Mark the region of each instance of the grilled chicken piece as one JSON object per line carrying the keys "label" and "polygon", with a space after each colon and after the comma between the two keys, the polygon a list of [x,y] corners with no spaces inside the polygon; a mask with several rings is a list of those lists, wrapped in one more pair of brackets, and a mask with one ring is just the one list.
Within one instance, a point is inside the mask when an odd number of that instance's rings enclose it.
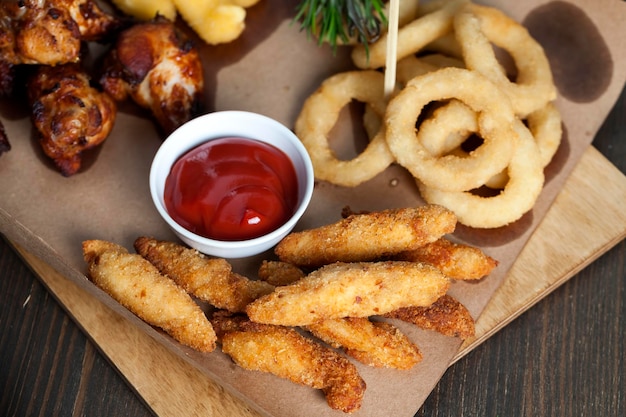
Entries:
{"label": "grilled chicken piece", "polygon": [[24,0],[20,1],[0,1],[0,59],[11,64],[34,64],[55,65],[80,61],[81,41],[91,41],[103,39],[122,25],[119,19],[106,13],[92,0]]}
{"label": "grilled chicken piece", "polygon": [[72,19],[68,10],[54,7],[44,1],[30,0],[18,1],[0,2],[0,59],[13,64],[37,64],[56,65],[61,63],[78,62],[81,46],[80,34],[78,24]]}
{"label": "grilled chicken piece", "polygon": [[48,2],[58,7],[68,10],[72,18],[78,26],[81,40],[86,41],[99,41],[104,40],[116,33],[125,24],[124,20],[106,12],[100,8],[96,1],[92,0],[52,0]]}
{"label": "grilled chicken piece", "polygon": [[113,48],[106,57],[100,83],[106,91],[119,102],[129,97],[142,107],[149,109],[164,133],[169,133],[197,114],[202,104],[204,83],[202,63],[197,50],[190,40],[182,33],[176,29],[173,23],[162,18],[158,18],[153,21],[137,24],[121,32]]}
{"label": "grilled chicken piece", "polygon": [[91,86],[89,77],[78,64],[67,64],[56,66],[39,66],[27,86],[29,103],[31,104],[33,122],[40,135],[40,142],[45,154],[52,159],[63,176],[71,176],[80,170],[82,151],[93,148],[102,143],[108,136],[114,124],[117,110],[115,102],[111,97]]}

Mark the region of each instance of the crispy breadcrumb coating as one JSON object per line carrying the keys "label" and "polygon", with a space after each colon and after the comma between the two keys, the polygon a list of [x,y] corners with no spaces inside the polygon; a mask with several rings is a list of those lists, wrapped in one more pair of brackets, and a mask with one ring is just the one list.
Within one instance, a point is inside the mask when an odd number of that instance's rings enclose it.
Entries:
{"label": "crispy breadcrumb coating", "polygon": [[237,316],[225,315],[217,312],[211,320],[216,329],[224,353],[230,356],[234,362],[245,369],[266,372],[299,384],[322,390],[330,407],[348,413],[356,412],[361,406],[366,386],[357,369],[349,360],[335,351],[302,335],[293,328],[255,323],[250,321],[242,315]]}
{"label": "crispy breadcrumb coating", "polygon": [[89,277],[96,285],[129,310],[149,324],[161,328],[179,342],[202,352],[212,352],[216,344],[216,333],[204,313],[186,292],[171,280],[163,275],[149,262],[137,254],[131,254],[122,246],[102,240],[88,240],[82,243],[84,258],[88,265]]}
{"label": "crispy breadcrumb coating", "polygon": [[442,238],[415,249],[406,251],[394,256],[392,259],[416,262],[425,262],[433,265],[441,270],[444,274],[453,279],[464,280],[473,280],[482,278],[490,274],[493,269],[498,265],[497,261],[487,255],[479,248],[463,244],[452,242],[444,238]]}
{"label": "crispy breadcrumb coating", "polygon": [[440,238],[445,234],[454,232],[457,217],[450,211],[440,206],[429,205],[413,208],[392,209],[375,212],[351,215],[337,222],[317,228],[289,234],[275,247],[275,252],[281,261],[305,267],[317,267],[338,261],[343,262],[358,262],[375,260],[396,253],[416,248]]}
{"label": "crispy breadcrumb coating", "polygon": [[466,339],[474,336],[475,332],[475,322],[467,308],[452,296],[446,294],[430,306],[420,307],[405,307],[385,314],[384,317],[399,319],[414,324],[423,329],[436,331],[444,335]]}
{"label": "crispy breadcrumb coating", "polygon": [[305,326],[320,320],[347,317],[367,317],[392,311],[402,307],[430,305],[447,291],[451,281],[431,265],[411,262],[387,261],[382,262],[336,263],[322,267],[290,285],[276,288],[274,292],[260,298],[248,305],[246,311],[251,320],[261,323],[297,326]]}
{"label": "crispy breadcrumb coating", "polygon": [[422,356],[418,347],[404,334],[397,327],[385,322],[374,322],[366,318],[358,318],[351,317],[347,318],[323,320],[305,327],[314,335],[335,348],[343,348],[346,354],[367,365],[375,367],[383,367],[399,369],[410,369],[422,360]]}
{"label": "crispy breadcrumb coating", "polygon": [[138,237],[134,244],[136,251],[152,263],[164,274],[168,276],[187,291],[202,300],[218,308],[236,312],[244,311],[247,304],[263,295],[268,294],[273,291],[274,287],[266,282],[252,280],[233,272],[230,264],[223,258],[210,258],[195,250],[173,242],[161,241],[147,237]]}

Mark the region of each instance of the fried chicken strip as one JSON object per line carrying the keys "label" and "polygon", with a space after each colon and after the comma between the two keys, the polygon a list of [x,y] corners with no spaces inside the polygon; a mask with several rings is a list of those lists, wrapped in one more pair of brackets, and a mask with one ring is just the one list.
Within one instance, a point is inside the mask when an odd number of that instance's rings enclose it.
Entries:
{"label": "fried chicken strip", "polygon": [[453,242],[442,237],[436,241],[415,249],[406,251],[393,256],[393,259],[414,262],[423,262],[431,264],[440,269],[444,274],[453,279],[464,280],[472,280],[479,279],[490,274],[493,269],[498,265],[497,261],[487,255],[480,249],[472,246]]}
{"label": "fried chicken strip", "polygon": [[383,367],[399,369],[410,369],[422,360],[422,356],[418,347],[404,334],[396,327],[386,322],[373,322],[366,318],[347,317],[347,318],[323,320],[304,327],[317,337],[335,348],[343,348],[346,354],[367,365],[375,367]]}
{"label": "fried chicken strip", "polygon": [[191,294],[215,307],[233,312],[242,312],[250,302],[273,291],[274,287],[266,282],[252,280],[233,272],[230,264],[224,259],[207,257],[197,251],[174,242],[161,241],[147,237],[140,237],[135,240],[134,245],[136,251],[158,268],[161,272],[169,277]]}
{"label": "fried chicken strip", "polygon": [[140,318],[151,325],[161,328],[179,342],[202,352],[209,352],[215,349],[216,341],[216,333],[204,313],[185,291],[159,272],[153,265],[138,254],[131,254],[122,246],[102,240],[88,240],[83,242],[83,256],[88,265],[89,278],[100,288],[121,304]]}
{"label": "fried chicken strip", "polygon": [[282,286],[292,284],[305,276],[305,273],[298,267],[292,264],[280,261],[263,260],[258,271],[258,277],[262,280],[274,286]]}
{"label": "fried chicken strip", "polygon": [[235,363],[245,369],[270,373],[279,377],[287,379],[295,383],[322,390],[330,407],[348,413],[356,412],[360,407],[366,388],[365,382],[354,365],[346,358],[334,351],[302,335],[292,328],[255,323],[250,321],[242,315],[236,316],[215,314],[211,320],[222,346],[223,352],[231,357]]}
{"label": "fried chicken strip", "polygon": [[281,261],[305,267],[317,267],[337,261],[344,262],[358,262],[375,260],[399,252],[413,249],[434,241],[446,234],[454,231],[456,224],[456,216],[450,211],[438,205],[428,205],[415,208],[392,209],[383,211],[351,215],[335,223],[304,231],[289,234],[275,247],[275,252]]}
{"label": "fried chicken strip", "polygon": [[100,145],[109,135],[114,125],[117,113],[116,103],[107,95],[91,86],[89,77],[79,64],[65,64],[56,66],[39,66],[33,77],[28,80],[27,91],[32,113],[31,117],[40,137],[40,143],[45,154],[52,159],[63,176],[71,176],[78,172],[81,166],[83,152]]}
{"label": "fried chicken strip", "polygon": [[100,83],[107,92],[118,101],[122,101],[129,97],[140,106],[149,110],[166,135],[171,132],[198,113],[203,99],[204,77],[201,59],[197,50],[191,41],[171,22],[162,18],[154,21],[136,24],[121,32],[114,46],[105,59],[104,70],[100,78]]}
{"label": "fried chicken strip", "polygon": [[405,321],[414,324],[423,329],[436,331],[444,335],[466,339],[474,336],[475,332],[475,322],[471,315],[464,305],[450,295],[446,294],[429,306],[421,307],[415,307],[413,306],[401,308],[385,314],[384,317]]}
{"label": "fried chicken strip", "polygon": [[348,317],[367,317],[386,313],[407,306],[426,306],[431,304],[448,291],[450,280],[437,269],[427,264],[396,261],[383,262],[337,263],[324,266],[292,284],[276,288],[273,292],[254,301],[247,306],[246,311],[252,321],[261,323],[294,326],[306,326],[321,320]]}
{"label": "fried chicken strip", "polygon": [[[421,361],[422,357],[418,347],[413,343],[396,327],[390,324],[382,322],[373,322],[366,318],[351,318],[329,319],[323,320],[304,327],[308,331],[320,339],[337,349],[342,348],[346,354],[369,366],[402,369],[409,369]],[[305,276],[304,272],[294,265],[278,261],[263,261],[258,272],[259,278],[278,286],[293,284]]]}

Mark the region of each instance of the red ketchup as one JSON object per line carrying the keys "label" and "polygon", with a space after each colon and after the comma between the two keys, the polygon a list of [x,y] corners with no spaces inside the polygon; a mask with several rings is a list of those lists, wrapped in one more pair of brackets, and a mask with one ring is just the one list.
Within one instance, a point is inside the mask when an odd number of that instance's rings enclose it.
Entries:
{"label": "red ketchup", "polygon": [[208,238],[231,241],[255,238],[277,229],[293,215],[297,203],[298,189],[295,169],[291,161],[281,150],[264,142],[234,137],[227,137],[209,141],[187,152],[176,161],[166,181],[164,195],[166,208],[175,221],[190,231]]}

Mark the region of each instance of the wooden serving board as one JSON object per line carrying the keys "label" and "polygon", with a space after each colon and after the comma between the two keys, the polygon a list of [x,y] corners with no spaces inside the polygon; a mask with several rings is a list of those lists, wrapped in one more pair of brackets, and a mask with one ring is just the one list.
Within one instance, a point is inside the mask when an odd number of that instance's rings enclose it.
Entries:
{"label": "wooden serving board", "polygon": [[[590,147],[585,153],[542,222],[518,258],[506,279],[477,321],[476,336],[461,347],[455,361],[470,351],[517,317],[620,241],[626,237],[626,213],[622,207],[626,197],[626,177],[594,148]],[[128,383],[158,416],[260,416],[241,400],[231,394],[132,324],[57,272],[38,258],[16,245],[16,249],[71,316],[126,379]],[[554,245],[555,240],[568,242],[568,245]],[[594,185],[602,182],[602,190]]]}

